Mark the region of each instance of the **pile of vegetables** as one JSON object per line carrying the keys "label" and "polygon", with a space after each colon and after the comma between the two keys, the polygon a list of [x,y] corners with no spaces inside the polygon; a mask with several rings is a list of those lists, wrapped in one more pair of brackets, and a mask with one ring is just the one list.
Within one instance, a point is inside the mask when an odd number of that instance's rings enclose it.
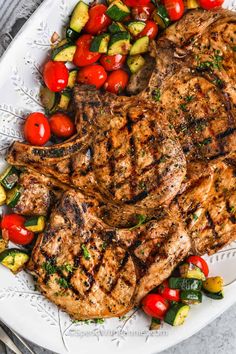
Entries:
{"label": "pile of vegetables", "polygon": [[223,299],[223,280],[220,276],[212,277],[208,277],[209,271],[208,265],[202,257],[198,256],[189,256],[174,272],[174,274],[166,280],[157,288],[147,295],[142,301],[142,310],[148,315],[152,317],[150,329],[159,329],[161,325],[161,320],[173,326],[178,326],[183,324],[190,310],[190,305],[200,304],[202,301],[202,293],[208,297],[215,300]]}

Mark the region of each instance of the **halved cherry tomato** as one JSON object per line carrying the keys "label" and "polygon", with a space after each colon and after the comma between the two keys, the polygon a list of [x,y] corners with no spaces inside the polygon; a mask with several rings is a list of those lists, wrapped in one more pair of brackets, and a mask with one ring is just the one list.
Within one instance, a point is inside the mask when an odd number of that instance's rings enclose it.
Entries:
{"label": "halved cherry tomato", "polygon": [[111,56],[105,54],[101,56],[100,61],[100,62],[105,69],[107,71],[111,71],[116,70],[122,67],[126,60],[126,55],[123,55],[119,54]]}
{"label": "halved cherry tomato", "polygon": [[119,69],[117,70],[112,72],[108,77],[104,85],[105,90],[109,92],[117,94],[122,92],[126,87],[128,83],[129,79],[129,76],[127,72],[121,69]]}
{"label": "halved cherry tomato", "polygon": [[47,143],[50,138],[51,134],[50,127],[48,120],[45,115],[39,112],[34,112],[36,113],[30,113],[25,122],[24,129],[24,134],[25,138],[30,144],[34,145],[41,146]]}
{"label": "halved cherry tomato", "polygon": [[1,226],[2,230],[7,231],[9,240],[14,243],[20,245],[26,245],[32,242],[34,237],[34,236],[33,232],[29,231],[30,230],[25,229],[24,224],[26,220],[25,218],[19,215],[15,214],[4,215],[1,222]]}
{"label": "halved cherry tomato", "polygon": [[140,32],[142,33],[139,33],[138,37],[148,36],[151,39],[155,39],[156,36],[158,32],[158,27],[156,23],[154,21],[148,20],[146,23],[146,24],[145,28]]}
{"label": "halved cherry tomato", "polygon": [[219,7],[223,4],[224,0],[199,0],[199,5],[204,9],[209,10],[213,8]]}
{"label": "halved cherry tomato", "polygon": [[144,6],[150,3],[150,0],[124,0],[124,2],[127,6],[131,7]]}
{"label": "halved cherry tomato", "polygon": [[161,319],[163,319],[170,306],[167,300],[162,297],[161,295],[157,294],[149,294],[143,298],[142,303],[142,307],[145,313],[150,316]]}
{"label": "halved cherry tomato", "polygon": [[48,61],[45,65],[44,67],[43,74],[44,81],[46,85],[51,91],[55,92],[59,92],[63,90],[67,85],[68,84],[69,72],[66,66],[63,62]]}
{"label": "halved cherry tomato", "polygon": [[70,117],[65,114],[61,113],[57,113],[50,117],[49,122],[51,129],[52,133],[58,137],[67,138],[71,137],[75,132],[76,131],[75,126],[75,125],[70,118]]}
{"label": "halved cherry tomato", "polygon": [[94,85],[98,89],[103,86],[107,78],[107,74],[105,70],[101,65],[96,64],[94,65],[87,66],[78,71],[77,81],[83,84]]}
{"label": "halved cherry tomato", "polygon": [[166,300],[179,302],[180,300],[180,290],[176,289],[173,289],[169,288],[168,280],[165,280],[158,288],[158,293],[163,296],[162,297],[166,299]]}
{"label": "halved cherry tomato", "polygon": [[84,28],[85,32],[95,35],[103,31],[105,31],[112,21],[111,20],[106,14],[107,7],[103,4],[99,4],[92,6],[89,10],[89,19]]}
{"label": "halved cherry tomato", "polygon": [[90,51],[90,47],[93,37],[92,35],[88,34],[84,34],[78,39],[76,43],[77,47],[74,57],[73,61],[75,65],[80,66],[86,66],[94,63],[99,60],[99,59],[101,55],[100,53],[92,52]]}
{"label": "halved cherry tomato", "polygon": [[209,268],[207,263],[202,257],[198,256],[189,256],[186,260],[187,263],[190,263],[196,266],[201,269],[201,270],[204,274],[207,277],[209,273]]}
{"label": "halved cherry tomato", "polygon": [[180,19],[183,16],[184,12],[184,5],[183,0],[164,0],[164,4],[170,19],[172,20],[170,21],[176,21]]}
{"label": "halved cherry tomato", "polygon": [[155,8],[154,4],[150,3],[148,5],[144,6],[137,6],[133,8],[132,8],[131,12],[133,19],[138,20],[147,21],[150,17],[152,13],[155,9]]}

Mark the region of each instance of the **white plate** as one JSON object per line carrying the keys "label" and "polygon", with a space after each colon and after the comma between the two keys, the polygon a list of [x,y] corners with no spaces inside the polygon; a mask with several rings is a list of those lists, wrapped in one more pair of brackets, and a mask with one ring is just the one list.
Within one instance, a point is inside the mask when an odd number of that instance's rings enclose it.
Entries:
{"label": "white plate", "polygon": [[[217,317],[235,302],[236,284],[235,280],[236,276],[236,242],[225,250],[209,258],[212,273],[222,275],[228,285],[225,289],[225,298],[221,301],[214,301],[205,298],[202,304],[191,309],[190,314],[185,325],[178,328],[173,328],[166,325],[158,332],[148,332],[149,319],[141,312],[135,313],[128,321],[116,319],[106,320],[104,324],[90,324],[72,323],[69,317],[48,301],[39,293],[35,291],[32,278],[23,272],[14,277],[7,269],[0,267],[0,319],[22,336],[35,343],[58,353],[91,353],[98,350],[104,354],[112,352],[114,354],[122,350],[123,354],[133,353],[138,354],[150,354],[159,352],[191,336]],[[40,69],[47,57],[51,35],[55,31],[61,34],[62,26],[68,21],[68,17],[77,0],[46,0],[22,29],[1,60],[0,81],[0,153],[4,156],[6,149],[12,141],[21,139],[20,128],[24,120],[24,116],[29,112],[42,110],[38,96],[40,81]],[[227,1],[227,8],[236,7],[236,1]],[[3,157],[0,161],[0,168],[4,162]]]}

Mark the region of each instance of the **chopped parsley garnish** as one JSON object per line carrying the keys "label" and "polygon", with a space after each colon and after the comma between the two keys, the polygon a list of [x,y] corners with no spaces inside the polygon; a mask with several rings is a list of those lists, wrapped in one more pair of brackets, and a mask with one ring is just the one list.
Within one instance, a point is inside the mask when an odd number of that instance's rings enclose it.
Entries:
{"label": "chopped parsley garnish", "polygon": [[211,137],[207,137],[209,138],[205,138],[201,143],[200,141],[198,145],[201,146],[199,147],[205,146],[211,143],[212,142],[212,138]]}
{"label": "chopped parsley garnish", "polygon": [[57,282],[60,286],[61,287],[65,289],[68,289],[69,288],[69,284],[67,280],[64,278],[60,278],[56,280]]}
{"label": "chopped parsley garnish", "polygon": [[193,214],[193,220],[196,221],[198,220],[198,215],[197,214]]}
{"label": "chopped parsley garnish", "polygon": [[185,99],[186,102],[190,102],[194,99],[194,95],[190,96],[186,96]]}
{"label": "chopped parsley garnish", "polygon": [[135,229],[139,227],[143,224],[144,224],[147,219],[147,216],[140,214],[138,216],[137,214],[138,222],[136,225],[129,229],[130,230],[131,230]]}
{"label": "chopped parsley garnish", "polygon": [[233,213],[235,212],[235,207],[233,206],[231,207],[230,208],[230,212]]}
{"label": "chopped parsley garnish", "polygon": [[232,51],[236,52],[236,46],[235,46],[231,48],[234,50]]}
{"label": "chopped parsley garnish", "polygon": [[42,268],[46,271],[47,275],[51,275],[57,272],[57,266],[52,263],[53,262],[48,261],[46,262],[44,262],[42,266]]}
{"label": "chopped parsley garnish", "polygon": [[160,101],[161,95],[160,89],[155,89],[153,92],[153,99],[156,101]]}
{"label": "chopped parsley garnish", "polygon": [[187,112],[188,110],[186,104],[181,104],[179,105],[180,109],[184,112]]}
{"label": "chopped parsley garnish", "polygon": [[74,267],[73,266],[69,264],[65,264],[65,265],[58,267],[62,270],[63,272],[63,270],[68,272],[71,273],[73,272]]}
{"label": "chopped parsley garnish", "polygon": [[86,260],[89,260],[90,258],[90,254],[86,246],[84,244],[81,246],[83,253],[83,255]]}

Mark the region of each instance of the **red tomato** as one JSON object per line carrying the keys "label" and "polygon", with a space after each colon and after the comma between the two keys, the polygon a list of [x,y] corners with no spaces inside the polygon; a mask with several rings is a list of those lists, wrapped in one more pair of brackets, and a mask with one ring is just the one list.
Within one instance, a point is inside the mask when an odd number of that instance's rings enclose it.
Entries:
{"label": "red tomato", "polygon": [[176,289],[170,289],[169,286],[168,282],[166,279],[158,288],[158,293],[162,295],[162,297],[166,299],[167,300],[172,301],[176,301],[176,302],[180,301],[180,290]]}
{"label": "red tomato", "polygon": [[170,21],[175,21],[180,19],[183,15],[184,11],[184,5],[183,0],[164,0],[164,4],[168,13],[169,17],[172,20]]}
{"label": "red tomato", "polygon": [[9,239],[12,242],[21,245],[26,245],[32,242],[34,237],[34,236],[33,232],[29,231],[30,230],[25,229],[24,224],[26,220],[25,218],[19,215],[15,214],[8,214],[10,215],[6,215],[2,218],[1,227],[3,230],[7,230]]}
{"label": "red tomato", "polygon": [[126,56],[124,55],[119,54],[111,56],[105,54],[101,56],[100,61],[100,62],[105,69],[107,71],[111,71],[116,70],[122,67],[126,60]]}
{"label": "red tomato", "polygon": [[58,137],[67,138],[71,137],[75,132],[76,131],[75,126],[70,117],[65,114],[61,113],[56,113],[58,114],[55,114],[49,119],[49,123],[51,128],[52,133]]}
{"label": "red tomato", "polygon": [[77,80],[78,82],[83,84],[94,85],[98,89],[103,86],[107,78],[107,74],[104,68],[100,65],[96,64],[97,65],[92,65],[82,68],[78,73]]}
{"label": "red tomato", "polygon": [[207,263],[202,257],[198,256],[189,256],[186,261],[188,263],[190,263],[196,266],[201,269],[201,270],[204,274],[207,277],[209,273],[209,268]]}
{"label": "red tomato", "polygon": [[129,76],[127,72],[121,69],[117,69],[119,70],[114,71],[108,76],[107,80],[104,85],[104,87],[106,90],[106,91],[117,94],[122,92],[126,87],[128,83],[129,79]]}
{"label": "red tomato", "polygon": [[151,3],[147,4],[149,5],[143,6],[139,6],[132,8],[131,12],[132,14],[133,19],[138,20],[147,21],[150,17],[152,13],[155,9],[155,6]]}
{"label": "red tomato", "polygon": [[40,146],[44,145],[50,138],[51,133],[50,130],[50,126],[48,120],[44,114],[37,112],[33,113],[31,113],[27,118],[25,122],[24,129],[24,134],[25,138],[30,144]]}
{"label": "red tomato", "polygon": [[106,14],[107,7],[103,4],[99,4],[92,6],[89,11],[89,19],[84,28],[85,32],[95,35],[103,31],[105,31],[112,21],[111,20]]}
{"label": "red tomato", "polygon": [[91,52],[90,50],[90,46],[93,38],[93,36],[89,34],[84,34],[78,39],[76,43],[77,47],[74,57],[73,61],[75,65],[80,66],[86,66],[94,63],[100,59],[101,54],[95,52]]}
{"label": "red tomato", "polygon": [[199,0],[199,5],[203,8],[207,10],[217,7],[219,7],[223,4],[224,0]]}
{"label": "red tomato", "polygon": [[142,301],[142,307],[145,313],[150,316],[161,319],[163,319],[166,313],[170,306],[167,300],[162,297],[161,295],[157,294],[147,294]]}
{"label": "red tomato", "polygon": [[145,27],[142,31],[138,36],[139,37],[147,36],[151,39],[155,39],[156,36],[158,32],[158,27],[156,23],[154,21],[148,20]]}
{"label": "red tomato", "polygon": [[50,61],[46,63],[44,67],[43,74],[44,81],[46,85],[51,91],[56,92],[62,91],[67,85],[68,84],[69,72],[66,66],[63,62]]}
{"label": "red tomato", "polygon": [[124,0],[124,2],[127,6],[131,7],[144,6],[150,3],[150,0]]}

